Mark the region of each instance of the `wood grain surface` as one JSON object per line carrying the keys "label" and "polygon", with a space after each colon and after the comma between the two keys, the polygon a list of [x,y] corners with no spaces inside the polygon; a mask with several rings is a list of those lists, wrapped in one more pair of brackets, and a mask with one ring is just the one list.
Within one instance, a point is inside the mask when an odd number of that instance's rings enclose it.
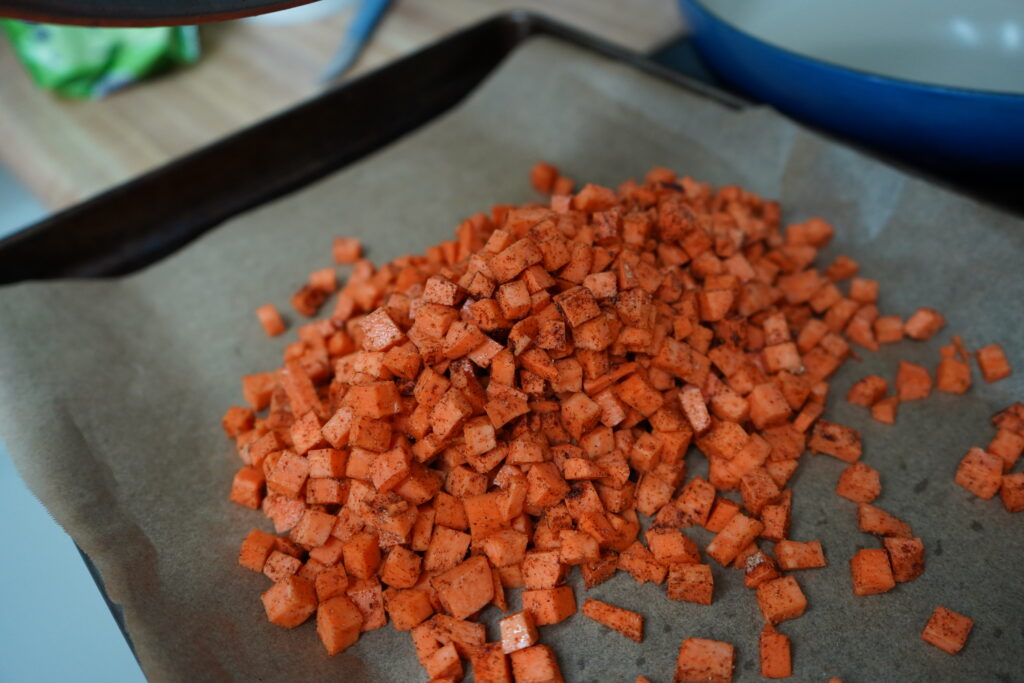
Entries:
{"label": "wood grain surface", "polygon": [[[317,94],[322,87],[316,78],[339,42],[351,14],[350,9],[315,23],[282,26],[240,21],[201,26],[202,56],[198,64],[163,75],[98,101],[67,100],[37,89],[5,40],[0,40],[0,159],[49,209],[61,209]],[[645,51],[679,33],[684,26],[674,0],[408,0],[395,2],[350,75],[358,75],[418,49],[454,31],[505,10],[517,8],[537,11],[636,50]]]}

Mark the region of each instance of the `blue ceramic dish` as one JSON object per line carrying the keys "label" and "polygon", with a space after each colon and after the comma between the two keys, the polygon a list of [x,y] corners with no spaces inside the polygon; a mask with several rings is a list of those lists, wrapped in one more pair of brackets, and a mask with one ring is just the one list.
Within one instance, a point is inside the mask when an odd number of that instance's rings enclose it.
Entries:
{"label": "blue ceramic dish", "polygon": [[692,29],[695,46],[718,75],[738,89],[798,119],[913,162],[934,167],[1020,173],[1024,180],[1024,3],[1011,0],[869,0],[825,2],[818,0],[680,0],[681,8]]}

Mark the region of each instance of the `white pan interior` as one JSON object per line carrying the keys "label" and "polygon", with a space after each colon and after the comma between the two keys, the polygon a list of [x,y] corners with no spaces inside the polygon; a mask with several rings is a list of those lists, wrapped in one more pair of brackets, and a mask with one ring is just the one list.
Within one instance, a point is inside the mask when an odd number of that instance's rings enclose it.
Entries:
{"label": "white pan interior", "polygon": [[726,22],[770,44],[834,64],[902,79],[932,84],[1019,94],[1024,94],[1024,0],[695,0]]}

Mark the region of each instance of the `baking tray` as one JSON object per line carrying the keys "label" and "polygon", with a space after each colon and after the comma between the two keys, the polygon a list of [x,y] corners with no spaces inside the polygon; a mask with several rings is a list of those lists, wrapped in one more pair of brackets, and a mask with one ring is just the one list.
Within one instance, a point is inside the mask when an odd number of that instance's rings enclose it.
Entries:
{"label": "baking tray", "polygon": [[[375,151],[442,114],[466,96],[527,38],[543,35],[556,38],[630,65],[729,107],[741,108],[744,100],[658,64],[645,57],[543,17],[525,12],[512,12],[492,18],[396,62],[62,212],[0,241],[0,285],[31,279],[107,277],[126,274],[158,261],[227,219],[315,181]],[[119,606],[109,600],[98,572],[83,553],[87,566],[130,645]]]}

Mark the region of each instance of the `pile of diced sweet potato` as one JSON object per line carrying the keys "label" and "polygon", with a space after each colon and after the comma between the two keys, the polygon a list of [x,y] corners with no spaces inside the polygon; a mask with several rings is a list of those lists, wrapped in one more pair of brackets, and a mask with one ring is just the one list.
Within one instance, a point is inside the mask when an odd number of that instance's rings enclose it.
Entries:
{"label": "pile of diced sweet potato", "polygon": [[[942,326],[942,315],[924,308],[907,319],[878,316],[878,283],[857,276],[858,264],[841,256],[822,273],[813,264],[834,229],[818,217],[782,228],[779,205],[736,187],[714,188],[660,167],[614,190],[589,184],[572,194],[573,183],[548,164],[537,164],[530,180],[551,198],[544,204],[497,206],[458,225],[454,239],[375,269],[350,237],[335,241],[335,262],[354,264],[341,290],[334,268],[318,269],[291,299],[296,312],[311,317],[334,295],[332,314],[298,327],[298,339],[285,347],[283,368],[243,377],[244,407],[229,408],[222,422],[244,464],[234,478],[230,498],[269,517],[276,534],[253,529],[242,544],[239,563],[274,582],[261,598],[270,622],[294,628],[314,616],[326,652],[336,654],[387,622],[410,633],[426,677],[435,682],[460,680],[468,660],[479,683],[562,681],[556,654],[540,642],[539,628],[575,615],[578,598],[564,580],[578,566],[588,590],[622,570],[638,581],[665,584],[668,599],[711,605],[718,567],[742,572],[766,620],[759,644],[762,675],[778,679],[792,674],[789,640],[776,626],[803,614],[808,603],[793,572],[827,565],[820,542],[788,538],[793,490],[787,487],[806,449],[848,462],[836,492],[858,503],[860,529],[885,537],[882,548],[861,550],[850,562],[857,595],[882,592],[923,572],[923,546],[906,524],[871,504],[882,490],[878,472],[861,462],[861,439],[856,430],[822,419],[831,376],[851,354],[850,341],[870,349],[903,337],[928,338]],[[733,645],[693,636],[679,647],[675,681],[730,681],[735,663]],[[643,615],[589,598],[581,613],[639,643],[643,638]],[[851,399],[894,419],[895,403],[885,409],[886,380],[869,378],[851,390]],[[490,604],[506,612],[506,590],[522,588],[523,611],[501,618],[499,633],[488,634],[477,618]],[[685,455],[692,444],[707,458],[709,475],[687,479]],[[257,314],[268,335],[282,334],[287,324],[274,306],[266,305]],[[702,551],[683,529],[701,525],[717,535]],[[901,368],[900,401],[916,385]]]}

